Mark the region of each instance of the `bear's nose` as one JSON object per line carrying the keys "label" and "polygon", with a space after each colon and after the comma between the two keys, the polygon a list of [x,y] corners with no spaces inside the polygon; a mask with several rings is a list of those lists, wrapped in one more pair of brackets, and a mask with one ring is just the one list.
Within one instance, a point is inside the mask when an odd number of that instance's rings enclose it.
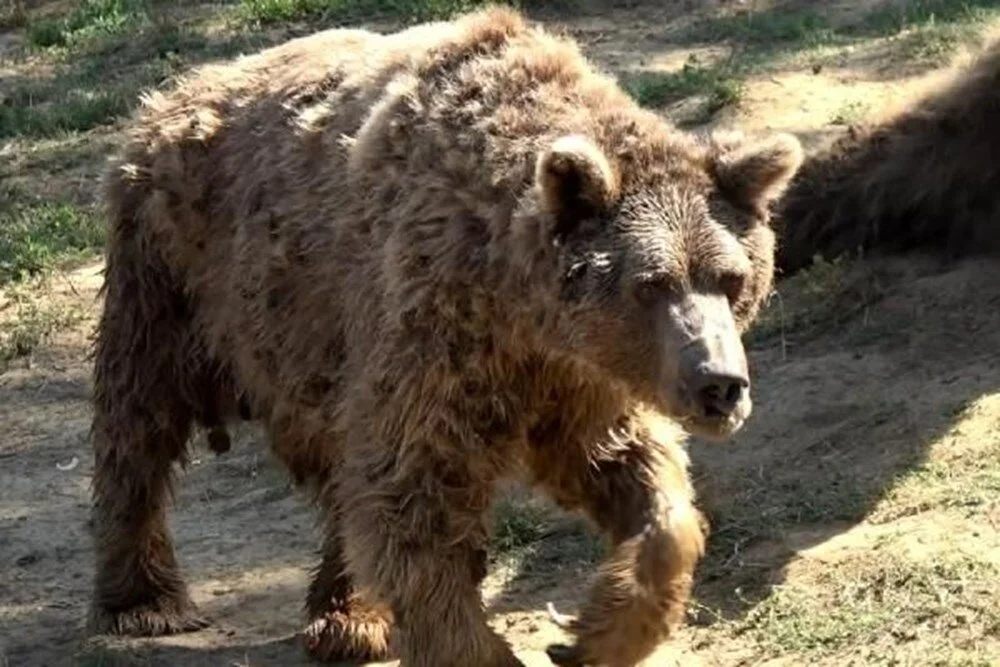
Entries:
{"label": "bear's nose", "polygon": [[722,372],[706,369],[696,375],[694,390],[695,398],[702,413],[706,417],[728,417],[734,412],[750,385],[749,379],[746,375]]}

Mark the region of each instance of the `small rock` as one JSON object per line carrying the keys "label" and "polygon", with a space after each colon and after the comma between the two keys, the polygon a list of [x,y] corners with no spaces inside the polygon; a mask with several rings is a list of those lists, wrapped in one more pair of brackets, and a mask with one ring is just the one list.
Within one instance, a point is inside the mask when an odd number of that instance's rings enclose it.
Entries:
{"label": "small rock", "polygon": [[68,462],[64,463],[57,462],[55,465],[58,470],[65,472],[70,471],[76,468],[79,463],[79,459],[77,456],[73,456]]}
{"label": "small rock", "polygon": [[35,552],[27,554],[17,558],[15,562],[17,566],[24,567],[34,564],[40,560],[40,555]]}

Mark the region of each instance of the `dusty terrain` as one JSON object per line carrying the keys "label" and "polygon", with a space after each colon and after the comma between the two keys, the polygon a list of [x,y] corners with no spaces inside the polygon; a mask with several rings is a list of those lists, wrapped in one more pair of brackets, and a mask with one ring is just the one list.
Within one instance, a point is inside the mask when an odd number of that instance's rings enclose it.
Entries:
{"label": "dusty terrain", "polygon": [[[731,445],[691,443],[704,505],[715,527],[686,629],[648,665],[1000,665],[1000,282],[1000,265],[977,260],[944,267],[927,258],[900,259],[823,265],[781,283],[762,322],[748,337],[756,380],[754,417]],[[152,640],[87,640],[82,633],[93,558],[86,525],[90,476],[88,339],[99,307],[100,263],[93,259],[0,288],[0,336],[9,349],[12,337],[36,325],[46,332],[0,365],[0,665],[309,665],[295,635],[302,627],[304,591],[318,542],[312,516],[252,426],[239,431],[231,452],[217,457],[199,439],[179,483],[172,525],[179,555],[196,600],[216,623],[203,632]],[[738,99],[706,114],[704,98],[716,89],[693,85],[655,105],[684,125],[787,129],[815,146],[863,115],[885,112],[924,90],[975,50],[976,40],[943,40],[924,25],[866,39],[752,51],[765,64],[741,77]],[[549,665],[541,650],[562,635],[546,618],[545,602],[572,613],[602,547],[584,525],[514,491],[497,504],[497,553],[483,594],[495,625],[533,665]],[[750,53],[739,46],[768,38],[740,28],[690,40],[692,16],[683,3],[637,2],[544,15],[575,33],[596,61],[628,78],[638,72],[676,72],[691,63],[712,63]],[[15,189],[41,198],[89,203],[103,155],[116,139],[113,126],[52,139],[0,138],[0,199]],[[0,61],[0,78],[38,74],[45,61],[28,57]],[[825,6],[831,20],[848,20],[879,3],[841,1]],[[995,19],[967,28],[979,37],[997,34]],[[2,49],[15,49],[24,30],[3,32]],[[731,13],[730,2],[697,11]]]}

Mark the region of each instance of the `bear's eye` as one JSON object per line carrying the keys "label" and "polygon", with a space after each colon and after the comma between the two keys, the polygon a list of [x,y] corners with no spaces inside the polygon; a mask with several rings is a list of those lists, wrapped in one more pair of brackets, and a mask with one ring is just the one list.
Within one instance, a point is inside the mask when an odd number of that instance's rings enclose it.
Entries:
{"label": "bear's eye", "polygon": [[673,285],[668,277],[660,275],[650,275],[639,279],[635,285],[635,295],[638,300],[645,304],[651,304],[658,300],[669,296],[673,291]]}
{"label": "bear's eye", "polygon": [[741,272],[729,271],[721,274],[719,278],[719,286],[731,303],[735,303],[739,298],[743,291],[745,286],[746,276]]}

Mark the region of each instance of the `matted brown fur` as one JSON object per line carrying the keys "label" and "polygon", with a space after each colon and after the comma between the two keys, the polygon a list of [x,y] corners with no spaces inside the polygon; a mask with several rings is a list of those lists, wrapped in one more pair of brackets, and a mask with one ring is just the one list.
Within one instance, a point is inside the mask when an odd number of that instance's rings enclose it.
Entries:
{"label": "matted brown fur", "polygon": [[[110,237],[95,369],[95,531],[98,561],[91,627],[100,632],[156,634],[194,629],[205,623],[189,599],[166,525],[172,465],[183,458],[192,426],[209,427],[223,450],[225,420],[251,415],[268,425],[275,454],[314,496],[326,530],[323,557],[307,597],[309,648],[320,658],[377,659],[398,651],[406,667],[520,665],[506,644],[487,627],[479,592],[488,544],[485,514],[498,481],[518,476],[590,516],[615,546],[573,628],[576,644],[557,652],[565,663],[629,666],[650,653],[680,619],[704,540],[676,418],[690,430],[726,437],[750,414],[740,336],[771,289],[774,242],[767,211],[800,164],[800,146],[790,137],[698,143],[638,107],[609,79],[593,71],[572,43],[529,26],[513,11],[492,9],[445,23],[420,26],[387,37],[350,29],[319,33],[222,66],[206,66],[168,93],[149,96],[122,159],[109,172]],[[684,378],[705,379],[705,364],[724,367],[733,379],[695,394]],[[693,327],[717,333],[692,340]]]}
{"label": "matted brown fur", "polygon": [[809,265],[816,254],[831,259],[843,253],[923,250],[948,258],[1000,251],[1000,41],[990,46],[971,66],[962,69],[951,84],[929,95],[893,119],[874,126],[854,128],[828,150],[807,159],[788,192],[777,215],[780,232],[778,267],[788,274]]}

